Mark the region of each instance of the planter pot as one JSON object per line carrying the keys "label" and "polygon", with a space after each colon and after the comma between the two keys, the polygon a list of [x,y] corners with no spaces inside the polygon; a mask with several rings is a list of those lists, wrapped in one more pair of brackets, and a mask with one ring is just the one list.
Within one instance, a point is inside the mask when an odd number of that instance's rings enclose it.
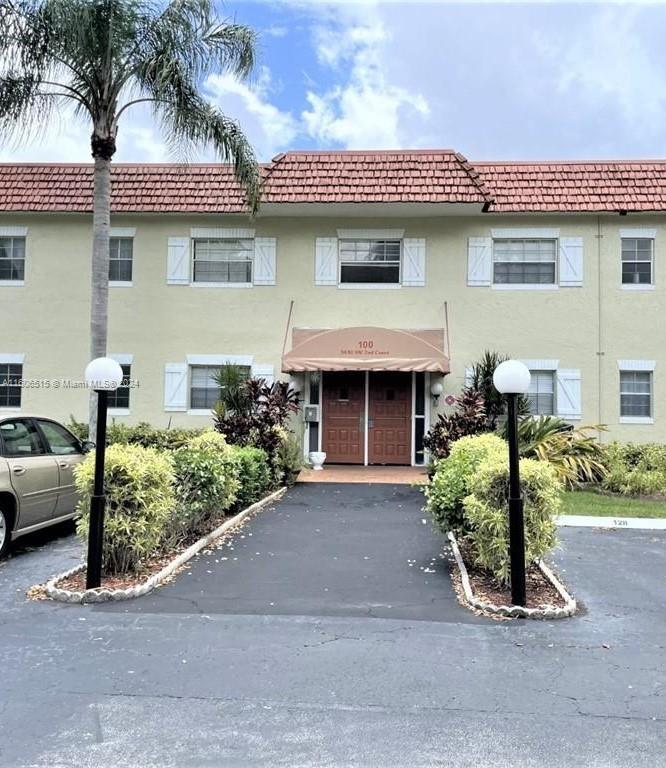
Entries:
{"label": "planter pot", "polygon": [[316,470],[322,470],[324,462],[326,458],[326,452],[309,452],[309,459],[313,469]]}

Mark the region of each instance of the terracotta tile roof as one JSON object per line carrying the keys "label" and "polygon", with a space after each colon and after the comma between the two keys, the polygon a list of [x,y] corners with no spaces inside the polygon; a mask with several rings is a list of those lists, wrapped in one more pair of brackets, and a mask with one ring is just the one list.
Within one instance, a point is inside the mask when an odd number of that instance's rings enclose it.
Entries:
{"label": "terracotta tile roof", "polygon": [[264,201],[271,203],[389,203],[395,202],[434,203],[483,203],[491,200],[476,172],[462,155],[451,150],[388,150],[384,151],[345,151],[289,152],[275,157],[266,176]]}
{"label": "terracotta tile roof", "polygon": [[643,161],[537,162],[475,162],[474,166],[492,192],[494,200],[490,210],[499,212],[560,211],[582,212],[607,211],[666,211],[666,160]]}
{"label": "terracotta tile roof", "polygon": [[[145,165],[113,164],[112,169],[112,212],[216,212],[225,213],[246,211],[243,195],[233,176],[231,167],[227,165]],[[92,212],[93,168],[88,164],[18,165],[0,164],[0,211]]]}
{"label": "terracotta tile roof", "polygon": [[[279,204],[302,203],[471,203],[498,212],[523,212],[666,211],[666,160],[587,162],[471,162],[451,150],[396,150],[392,151],[322,152],[287,152],[261,168],[264,179],[263,202]],[[112,166],[112,211],[117,212],[245,213],[244,197],[229,165],[119,164]],[[0,211],[88,212],[92,211],[92,164],[0,164]]]}

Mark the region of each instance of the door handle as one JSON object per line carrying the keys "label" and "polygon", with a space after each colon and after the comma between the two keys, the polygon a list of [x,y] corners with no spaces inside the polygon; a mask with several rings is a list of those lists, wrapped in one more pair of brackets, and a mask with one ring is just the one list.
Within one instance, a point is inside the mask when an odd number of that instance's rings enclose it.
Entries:
{"label": "door handle", "polygon": [[69,468],[70,468],[71,465],[68,462],[62,461],[59,462],[59,467],[64,469]]}
{"label": "door handle", "polygon": [[13,466],[12,470],[14,474],[19,475],[25,474],[26,470],[25,467],[18,465],[20,466]]}

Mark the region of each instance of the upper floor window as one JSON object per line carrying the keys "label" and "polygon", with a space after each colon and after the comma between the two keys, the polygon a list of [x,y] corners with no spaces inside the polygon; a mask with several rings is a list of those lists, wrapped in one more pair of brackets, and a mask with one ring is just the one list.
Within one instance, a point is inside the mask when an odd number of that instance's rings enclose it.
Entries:
{"label": "upper floor window", "polygon": [[3,237],[0,237],[0,281],[23,281],[25,276],[25,237]]}
{"label": "upper floor window", "polygon": [[340,266],[339,283],[344,284],[399,284],[401,279],[401,240],[378,240],[362,239],[348,240],[340,239],[339,244],[339,260]]}
{"label": "upper floor window", "polygon": [[527,395],[529,405],[530,413],[534,415],[551,415],[555,413],[555,373],[551,371],[535,370],[537,371],[530,371],[531,376],[530,385]]}
{"label": "upper floor window", "polygon": [[193,282],[213,283],[252,284],[254,244],[253,239],[194,239],[193,244]]}
{"label": "upper floor window", "polygon": [[21,390],[20,381],[22,377],[23,368],[22,364],[0,362],[0,408],[20,408],[21,404]]}
{"label": "upper floor window", "polygon": [[653,281],[654,240],[651,238],[623,237],[621,257],[622,261],[622,285],[651,285]]}
{"label": "upper floor window", "polygon": [[652,371],[620,371],[620,417],[627,417],[652,418]]}
{"label": "upper floor window", "polygon": [[543,284],[552,285],[556,283],[557,245],[557,239],[494,239],[493,244],[493,283],[498,284],[525,284],[530,285]]}
{"label": "upper floor window", "polygon": [[133,239],[130,237],[110,237],[110,246],[109,277],[109,282],[132,282],[133,253]]}
{"label": "upper floor window", "polygon": [[130,391],[131,369],[131,364],[121,364],[123,378],[119,387],[114,391],[109,391],[107,395],[107,408],[129,409],[130,405]]}

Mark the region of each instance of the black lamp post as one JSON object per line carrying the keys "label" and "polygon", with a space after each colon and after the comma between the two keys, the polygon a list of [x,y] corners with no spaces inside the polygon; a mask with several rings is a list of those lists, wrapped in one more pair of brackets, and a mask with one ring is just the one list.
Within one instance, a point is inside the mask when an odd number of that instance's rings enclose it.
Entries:
{"label": "black lamp post", "polygon": [[97,422],[95,458],[94,487],[90,502],[89,528],[86,585],[86,589],[99,588],[101,580],[105,501],[104,484],[104,472],[108,392],[116,390],[121,384],[123,375],[121,367],[116,361],[109,358],[96,358],[86,367],[85,376],[87,384],[97,393]]}
{"label": "black lamp post", "polygon": [[517,398],[528,391],[531,377],[528,368],[520,361],[510,360],[500,364],[494,372],[493,382],[496,389],[507,396],[508,406],[509,479],[509,496],[508,500],[509,516],[509,536],[512,604],[520,606],[526,605],[525,567],[525,553],[523,501],[520,488],[518,430],[517,423]]}

